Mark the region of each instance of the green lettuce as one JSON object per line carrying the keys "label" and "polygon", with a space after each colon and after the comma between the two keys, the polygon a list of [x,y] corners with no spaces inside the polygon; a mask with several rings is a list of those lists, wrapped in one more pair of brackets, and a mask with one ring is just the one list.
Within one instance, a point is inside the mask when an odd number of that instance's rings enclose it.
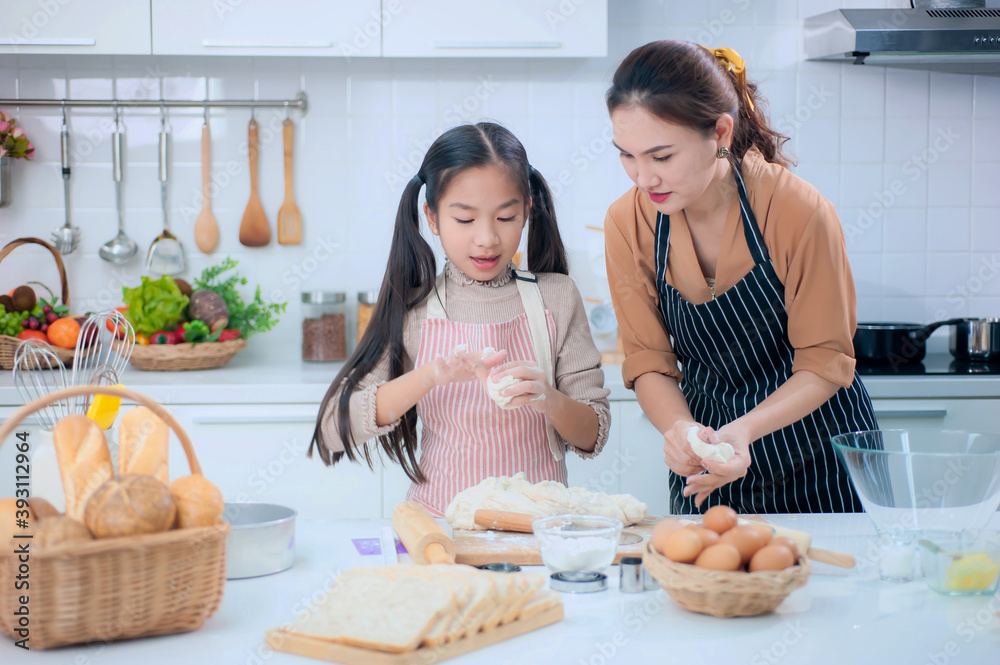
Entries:
{"label": "green lettuce", "polygon": [[183,294],[172,277],[167,274],[158,279],[153,279],[145,276],[141,277],[141,285],[133,288],[123,287],[123,301],[127,306],[124,314],[138,333],[149,335],[162,330],[173,330],[182,318],[189,301],[188,297]]}

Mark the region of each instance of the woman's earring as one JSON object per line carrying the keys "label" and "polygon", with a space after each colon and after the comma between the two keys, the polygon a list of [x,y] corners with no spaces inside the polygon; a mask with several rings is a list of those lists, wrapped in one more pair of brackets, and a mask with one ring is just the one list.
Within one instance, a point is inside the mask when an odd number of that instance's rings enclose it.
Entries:
{"label": "woman's earring", "polygon": [[730,154],[729,150],[724,146],[720,146],[717,151],[717,158],[728,158]]}

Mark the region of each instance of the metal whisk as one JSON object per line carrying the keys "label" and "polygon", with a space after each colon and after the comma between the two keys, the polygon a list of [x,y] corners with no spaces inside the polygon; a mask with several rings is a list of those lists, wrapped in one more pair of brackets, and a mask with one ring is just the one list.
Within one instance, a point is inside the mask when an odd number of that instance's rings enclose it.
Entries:
{"label": "metal whisk", "polygon": [[[107,385],[108,372],[113,372],[113,380],[110,385],[116,384],[128,365],[135,343],[135,332],[132,326],[122,313],[113,309],[92,314],[82,326],[78,336],[71,378],[71,385],[88,385],[92,384]],[[93,396],[87,395],[75,398],[73,409],[75,413],[86,413]]]}
{"label": "metal whisk", "polygon": [[[66,373],[59,358],[49,345],[38,340],[26,340],[19,345],[15,351],[13,367],[13,380],[20,396],[27,403],[54,391],[67,387]],[[51,432],[60,419],[73,413],[69,399],[54,403],[39,410],[34,416],[39,425],[46,431]]]}

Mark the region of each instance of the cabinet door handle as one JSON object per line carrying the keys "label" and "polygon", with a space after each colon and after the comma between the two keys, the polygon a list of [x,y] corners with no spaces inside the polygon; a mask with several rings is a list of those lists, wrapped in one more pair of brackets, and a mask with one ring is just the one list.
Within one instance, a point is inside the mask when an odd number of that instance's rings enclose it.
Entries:
{"label": "cabinet door handle", "polygon": [[554,41],[434,41],[433,47],[440,49],[557,49],[563,46],[562,42]]}
{"label": "cabinet door handle", "polygon": [[329,48],[333,46],[333,42],[317,41],[266,41],[248,42],[216,40],[202,40],[202,46],[210,48],[323,48]]}
{"label": "cabinet door handle", "polygon": [[945,418],[948,412],[947,409],[887,409],[883,410],[875,409],[874,413],[877,418]]}
{"label": "cabinet door handle", "polygon": [[200,425],[235,425],[258,424],[315,424],[317,416],[299,415],[274,415],[270,416],[266,415],[260,416],[249,415],[245,416],[232,415],[228,416],[197,416],[192,419],[192,423]]}
{"label": "cabinet door handle", "polygon": [[10,45],[15,46],[96,46],[96,39],[90,38],[34,38],[30,39],[12,38],[0,38],[0,45],[6,46]]}

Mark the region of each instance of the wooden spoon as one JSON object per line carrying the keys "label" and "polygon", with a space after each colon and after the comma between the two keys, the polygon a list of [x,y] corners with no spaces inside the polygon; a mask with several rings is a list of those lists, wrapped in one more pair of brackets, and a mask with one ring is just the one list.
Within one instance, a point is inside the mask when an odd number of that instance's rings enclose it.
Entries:
{"label": "wooden spoon", "polygon": [[203,205],[195,224],[194,231],[194,236],[196,244],[203,253],[209,254],[213,252],[217,246],[219,238],[219,232],[216,220],[211,210],[210,187],[210,171],[211,167],[210,154],[210,131],[206,122],[202,128],[202,141],[201,145],[202,167]]}
{"label": "wooden spoon", "polygon": [[257,185],[258,167],[258,139],[257,124],[254,118],[250,119],[248,135],[248,146],[251,187],[250,198],[242,220],[239,232],[240,243],[249,247],[259,247],[267,245],[271,238],[271,231],[263,208],[259,198]]}
{"label": "wooden spoon", "polygon": [[285,198],[279,210],[277,219],[278,243],[286,245],[301,243],[301,214],[293,198],[293,122],[287,117],[283,122],[284,168],[285,191]]}

